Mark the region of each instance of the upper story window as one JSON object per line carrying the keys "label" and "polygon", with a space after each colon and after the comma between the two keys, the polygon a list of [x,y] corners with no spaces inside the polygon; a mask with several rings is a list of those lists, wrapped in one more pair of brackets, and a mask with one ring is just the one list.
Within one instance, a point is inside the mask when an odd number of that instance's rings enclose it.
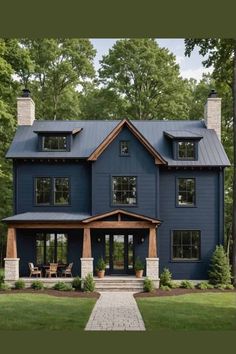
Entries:
{"label": "upper story window", "polygon": [[42,150],[45,151],[67,151],[67,136],[63,135],[44,135],[46,136],[42,136]]}
{"label": "upper story window", "polygon": [[35,201],[36,205],[46,206],[49,205],[69,205],[70,199],[70,193],[69,178],[65,177],[57,177],[53,178],[49,177],[37,177],[35,180]]}
{"label": "upper story window", "polygon": [[196,193],[195,178],[178,178],[177,181],[177,205],[180,206],[190,207],[195,206]]}
{"label": "upper story window", "polygon": [[137,203],[137,178],[133,176],[114,176],[116,177],[112,177],[112,204],[115,205],[136,205]]}
{"label": "upper story window", "polygon": [[192,141],[178,141],[177,144],[177,159],[182,160],[196,160],[196,143]]}
{"label": "upper story window", "polygon": [[129,141],[123,140],[124,141],[120,141],[120,155],[123,156],[129,156],[130,154],[130,150]]}
{"label": "upper story window", "polygon": [[200,231],[196,230],[174,230],[172,236],[172,259],[175,260],[199,260],[200,258]]}

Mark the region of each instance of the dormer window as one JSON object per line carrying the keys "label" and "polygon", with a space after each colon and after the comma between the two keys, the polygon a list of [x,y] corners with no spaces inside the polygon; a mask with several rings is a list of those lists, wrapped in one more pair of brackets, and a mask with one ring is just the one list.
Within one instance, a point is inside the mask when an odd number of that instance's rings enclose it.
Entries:
{"label": "dormer window", "polygon": [[196,143],[193,141],[178,141],[177,144],[177,159],[182,160],[196,160]]}
{"label": "dormer window", "polygon": [[65,135],[44,135],[46,136],[42,136],[42,150],[45,151],[67,151],[68,149],[67,136]]}
{"label": "dormer window", "polygon": [[120,141],[120,155],[123,156],[129,156],[130,154],[130,152],[129,141],[123,140],[124,141]]}

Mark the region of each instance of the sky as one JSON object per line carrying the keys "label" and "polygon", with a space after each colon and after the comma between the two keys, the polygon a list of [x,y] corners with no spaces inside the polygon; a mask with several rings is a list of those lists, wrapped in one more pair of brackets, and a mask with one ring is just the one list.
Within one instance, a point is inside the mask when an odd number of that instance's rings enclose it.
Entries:
{"label": "sky", "polygon": [[[184,39],[157,39],[158,44],[162,47],[166,48],[176,56],[176,61],[180,67],[180,73],[182,77],[187,79],[194,78],[198,81],[200,81],[203,73],[212,72],[212,68],[204,68],[202,64],[203,57],[198,54],[197,48],[195,48],[190,58],[189,57],[185,57],[184,52],[185,47],[184,44]],[[102,56],[108,54],[109,49],[113,46],[117,39],[91,39],[93,45],[97,51],[97,54],[94,61],[95,69],[98,70],[100,66],[99,62],[102,58]]]}

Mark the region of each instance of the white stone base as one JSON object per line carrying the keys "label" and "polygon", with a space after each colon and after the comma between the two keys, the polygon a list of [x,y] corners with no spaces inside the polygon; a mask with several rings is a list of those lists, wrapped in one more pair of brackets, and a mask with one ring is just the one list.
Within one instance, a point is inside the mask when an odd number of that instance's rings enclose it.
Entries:
{"label": "white stone base", "polygon": [[5,263],[5,280],[8,281],[15,281],[19,279],[19,258],[6,258],[4,259]]}
{"label": "white stone base", "polygon": [[93,276],[93,258],[81,258],[81,277],[82,279],[86,277],[88,275],[86,274],[92,273]]}
{"label": "white stone base", "polygon": [[154,284],[155,288],[159,288],[159,258],[146,258],[146,276],[154,282]]}

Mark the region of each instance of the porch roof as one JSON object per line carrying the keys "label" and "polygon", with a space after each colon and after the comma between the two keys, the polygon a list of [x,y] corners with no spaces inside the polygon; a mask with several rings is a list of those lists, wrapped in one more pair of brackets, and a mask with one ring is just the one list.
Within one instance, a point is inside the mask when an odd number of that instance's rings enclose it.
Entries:
{"label": "porch roof", "polygon": [[27,213],[16,214],[6,218],[2,221],[7,223],[14,222],[28,222],[26,221],[35,222],[43,222],[41,221],[50,222],[62,221],[70,222],[74,222],[81,221],[90,217],[92,216],[90,214],[80,213],[76,213],[56,212],[25,212]]}

